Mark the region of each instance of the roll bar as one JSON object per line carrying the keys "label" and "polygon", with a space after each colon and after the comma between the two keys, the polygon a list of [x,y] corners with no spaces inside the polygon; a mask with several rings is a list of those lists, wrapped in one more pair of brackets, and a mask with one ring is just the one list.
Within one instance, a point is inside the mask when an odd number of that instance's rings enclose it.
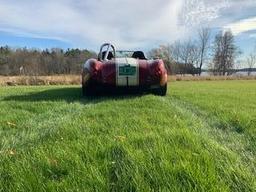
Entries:
{"label": "roll bar", "polygon": [[[105,43],[101,46],[98,58],[100,61],[108,61],[108,60],[107,58],[110,51],[110,48],[112,48],[113,52],[114,59],[116,55],[116,51],[115,46],[110,43]],[[103,54],[103,48],[106,47],[107,45],[106,55],[105,53],[104,58],[102,58]]]}

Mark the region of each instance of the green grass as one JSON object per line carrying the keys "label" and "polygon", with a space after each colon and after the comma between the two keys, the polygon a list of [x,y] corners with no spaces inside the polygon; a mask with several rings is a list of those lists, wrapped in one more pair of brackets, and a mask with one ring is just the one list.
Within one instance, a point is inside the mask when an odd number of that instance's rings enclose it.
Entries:
{"label": "green grass", "polygon": [[142,191],[256,191],[256,81],[213,81],[211,82],[180,82],[170,83],[167,97],[161,97],[149,95],[108,96],[91,99],[82,99],[79,86],[5,87],[0,88],[0,192],[15,191]]}

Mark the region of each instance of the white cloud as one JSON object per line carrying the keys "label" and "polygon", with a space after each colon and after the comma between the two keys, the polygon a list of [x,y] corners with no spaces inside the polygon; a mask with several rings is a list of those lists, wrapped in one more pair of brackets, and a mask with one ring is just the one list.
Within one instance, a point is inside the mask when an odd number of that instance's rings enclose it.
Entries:
{"label": "white cloud", "polygon": [[189,27],[208,24],[209,22],[220,17],[220,12],[222,9],[230,7],[230,3],[229,0],[216,0],[212,1],[208,0],[185,0],[185,2],[183,8],[182,15],[181,15],[183,23]]}
{"label": "white cloud", "polygon": [[[140,0],[59,0],[46,0],[42,1],[26,0],[18,1],[20,0],[0,0],[0,31],[5,31],[16,35],[30,37],[55,39],[68,42],[75,47],[84,47],[96,49],[103,42],[112,42],[121,48],[142,48],[156,46],[162,43],[172,42],[179,39],[183,39],[194,34],[196,28],[200,25],[206,25],[211,24],[212,28],[216,26],[216,21],[221,24],[226,26],[230,22],[230,18],[223,17],[223,10],[236,7],[234,11],[240,7],[240,1],[236,0]],[[256,4],[253,0],[245,0],[242,5],[249,7]],[[238,25],[229,25],[239,33]],[[246,25],[244,25],[243,30],[247,30]]]}
{"label": "white cloud", "polygon": [[0,30],[5,31],[10,31],[19,35],[30,35],[33,37],[41,37],[65,40],[70,42],[76,46],[98,45],[103,42],[108,41],[112,42],[124,48],[134,47],[143,47],[149,44],[168,40],[171,41],[179,37],[183,34],[183,27],[178,25],[178,14],[182,5],[182,1],[178,0],[150,0],[142,2],[135,0],[112,0],[90,1],[74,1],[68,0],[60,1],[61,0],[52,1],[48,0],[37,2],[31,0],[17,1],[0,1]]}
{"label": "white cloud", "polygon": [[235,34],[233,35],[238,35],[242,33],[254,30],[256,30],[256,17],[251,17],[251,18],[240,20],[233,23],[227,24],[229,25],[224,26],[224,29],[229,29]]}

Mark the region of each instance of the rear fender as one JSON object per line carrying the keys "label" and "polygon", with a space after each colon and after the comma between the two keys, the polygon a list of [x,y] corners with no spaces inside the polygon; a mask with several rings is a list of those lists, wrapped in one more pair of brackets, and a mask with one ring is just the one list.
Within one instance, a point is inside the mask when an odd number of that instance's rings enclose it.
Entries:
{"label": "rear fender", "polygon": [[165,66],[163,60],[159,59],[154,61],[150,64],[150,74],[152,78],[152,79],[154,82],[158,82],[161,86],[165,85],[167,82],[167,70],[166,72]]}
{"label": "rear fender", "polygon": [[88,60],[87,60],[83,67],[82,76],[82,83],[84,83],[88,81],[89,79],[100,80],[101,78],[101,72],[102,64],[101,62],[96,60],[97,59],[90,59]]}

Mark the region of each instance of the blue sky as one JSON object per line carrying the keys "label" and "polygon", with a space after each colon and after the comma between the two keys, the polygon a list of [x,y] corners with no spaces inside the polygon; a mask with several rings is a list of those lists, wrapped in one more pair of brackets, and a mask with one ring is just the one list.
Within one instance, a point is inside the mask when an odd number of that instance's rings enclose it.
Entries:
{"label": "blue sky", "polygon": [[235,35],[237,44],[245,54],[245,55],[252,51],[256,44],[256,0],[157,0],[145,0],[141,1],[135,0],[48,0],[41,1],[26,0],[0,0],[0,45],[10,45],[11,47],[48,48],[56,47],[67,48],[85,48],[96,51],[102,42],[111,42],[121,49],[137,49],[148,50],[164,43],[171,43],[177,40],[185,40],[189,38],[194,38],[199,27],[206,26],[212,28],[212,36],[219,30],[227,30],[231,29]]}
{"label": "blue sky", "polygon": [[73,45],[71,43],[60,40],[54,39],[43,38],[37,37],[39,38],[20,35],[14,34],[16,33],[11,33],[0,31],[0,45],[7,45],[14,48],[25,47],[31,48],[42,49],[54,47],[60,47],[64,49],[71,48],[72,48]]}

